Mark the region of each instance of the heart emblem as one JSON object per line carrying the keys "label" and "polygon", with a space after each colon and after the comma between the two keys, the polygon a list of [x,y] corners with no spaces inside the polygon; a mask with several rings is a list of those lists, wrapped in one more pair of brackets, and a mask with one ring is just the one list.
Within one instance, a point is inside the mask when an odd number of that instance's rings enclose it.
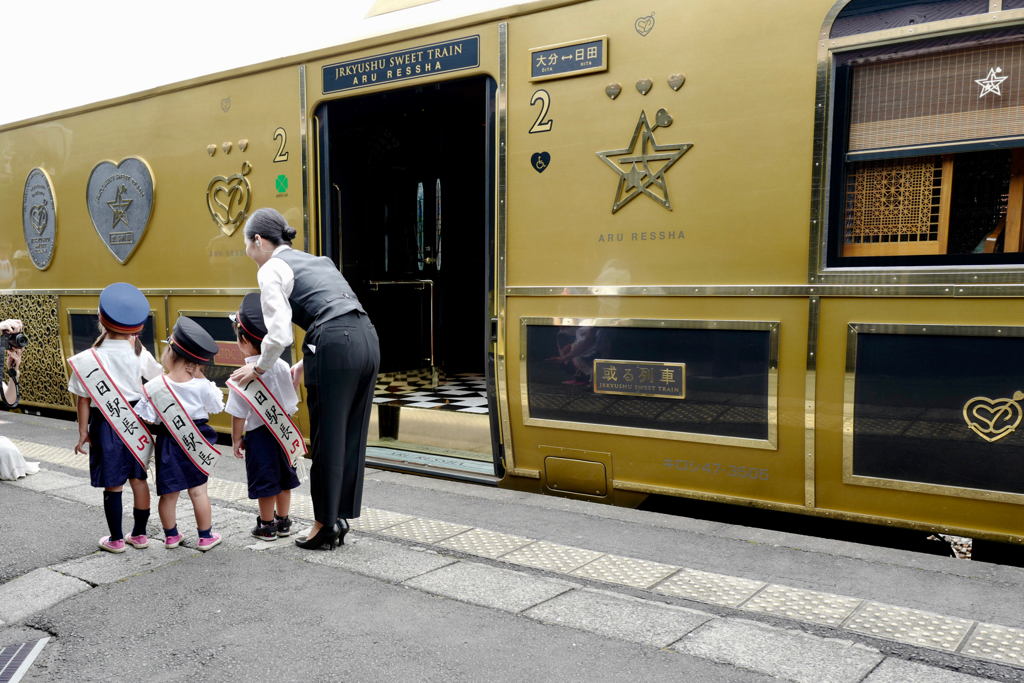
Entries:
{"label": "heart emblem", "polygon": [[635,29],[642,37],[646,37],[654,27],[655,21],[653,12],[650,16],[641,17],[636,20],[635,25]]}
{"label": "heart emblem", "polygon": [[232,146],[232,142],[225,142],[222,144],[222,148],[225,154],[229,154],[231,150]]}
{"label": "heart emblem", "polygon": [[247,176],[251,170],[251,165],[247,162],[243,162],[240,173],[228,177],[220,176],[213,177],[208,186],[207,199],[209,211],[214,221],[226,236],[231,236],[246,218],[251,198],[251,188]]}
{"label": "heart emblem", "polygon": [[621,85],[617,83],[611,83],[606,86],[605,90],[606,94],[609,98],[613,100],[620,94],[621,90]]}
{"label": "heart emblem", "polygon": [[666,109],[662,108],[657,111],[655,119],[655,125],[651,128],[666,127],[670,126],[673,121],[673,117],[668,113]]}
{"label": "heart emblem", "polygon": [[215,144],[211,144],[207,146],[207,151],[210,156],[214,156],[216,152],[217,148]]}
{"label": "heart emblem", "polygon": [[971,430],[982,438],[989,442],[994,442],[1012,433],[1021,422],[1024,413],[1017,401],[1024,399],[1024,393],[1016,391],[1012,399],[998,399],[994,400],[984,397],[977,397],[970,400],[964,405],[963,411],[964,419]]}
{"label": "heart emblem", "polygon": [[247,139],[243,139],[238,142],[238,144],[239,150],[243,152],[246,150],[248,143]]}
{"label": "heart emblem", "polygon": [[636,89],[643,95],[645,95],[651,90],[653,83],[651,79],[641,79],[636,82]]}
{"label": "heart emblem", "polygon": [[538,173],[543,173],[550,163],[550,155],[547,151],[533,154],[531,158],[531,164]]}
{"label": "heart emblem", "polygon": [[221,108],[224,113],[228,112],[231,106],[231,101],[230,97],[221,100],[220,105]]}
{"label": "heart emblem", "polygon": [[87,185],[87,202],[90,217],[95,229],[106,246],[120,263],[125,263],[139,244],[147,228],[152,214],[154,202],[154,181],[151,169],[146,161],[138,157],[127,157],[117,164],[111,161],[102,161],[95,166],[90,175]]}
{"label": "heart emblem", "polygon": [[674,91],[678,91],[680,87],[684,84],[685,80],[685,76],[682,74],[671,74],[668,79],[668,83]]}
{"label": "heart emblem", "polygon": [[30,221],[32,226],[38,234],[42,234],[48,223],[48,212],[45,204],[31,207],[30,212]]}

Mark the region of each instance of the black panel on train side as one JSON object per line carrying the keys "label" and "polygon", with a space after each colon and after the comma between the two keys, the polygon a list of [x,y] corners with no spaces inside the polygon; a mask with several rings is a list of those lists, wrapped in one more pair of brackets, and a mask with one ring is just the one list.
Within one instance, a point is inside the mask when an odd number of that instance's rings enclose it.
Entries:
{"label": "black panel on train side", "polygon": [[[857,359],[855,383],[853,473],[860,476],[1024,494],[1024,430],[1018,428],[990,443],[971,430],[964,415],[965,405],[974,398],[1012,399],[1016,391],[1024,391],[1024,338],[875,334],[859,333],[857,343]],[[978,413],[989,419],[992,415],[983,404]]]}

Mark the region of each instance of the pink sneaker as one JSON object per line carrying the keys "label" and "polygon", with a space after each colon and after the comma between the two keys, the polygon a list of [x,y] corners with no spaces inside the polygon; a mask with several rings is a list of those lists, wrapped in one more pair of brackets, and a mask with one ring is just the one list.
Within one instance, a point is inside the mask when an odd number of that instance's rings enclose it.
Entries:
{"label": "pink sneaker", "polygon": [[221,542],[221,537],[218,533],[213,533],[211,538],[204,538],[200,537],[198,541],[198,550],[205,552],[213,548]]}
{"label": "pink sneaker", "polygon": [[143,549],[148,547],[148,539],[145,534],[141,534],[136,536],[130,536],[126,538],[126,542],[132,546],[137,549]]}
{"label": "pink sneaker", "polygon": [[177,548],[180,544],[183,538],[182,534],[178,534],[173,536],[167,537],[165,539],[165,549],[172,549]]}
{"label": "pink sneaker", "polygon": [[110,536],[106,536],[100,539],[99,546],[101,549],[112,553],[121,553],[125,552],[125,542],[123,539],[115,541],[110,541]]}

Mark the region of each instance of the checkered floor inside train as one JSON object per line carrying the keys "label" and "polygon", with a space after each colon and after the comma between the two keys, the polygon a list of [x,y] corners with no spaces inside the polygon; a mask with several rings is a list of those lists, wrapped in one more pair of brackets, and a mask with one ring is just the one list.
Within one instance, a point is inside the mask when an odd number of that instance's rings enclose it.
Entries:
{"label": "checkered floor inside train", "polygon": [[486,383],[484,375],[471,373],[458,374],[450,377],[440,376],[438,387],[430,388],[431,378],[428,371],[403,373],[383,373],[379,375],[373,400],[375,404],[480,414],[488,414]]}

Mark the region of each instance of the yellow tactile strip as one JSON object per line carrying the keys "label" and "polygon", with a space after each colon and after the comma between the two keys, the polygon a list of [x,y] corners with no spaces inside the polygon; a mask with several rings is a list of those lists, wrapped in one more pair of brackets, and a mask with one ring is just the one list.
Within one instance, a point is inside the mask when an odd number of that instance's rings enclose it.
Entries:
{"label": "yellow tactile strip", "polygon": [[[979,622],[809,590],[767,584],[750,579],[717,574],[587,550],[373,508],[364,508],[361,517],[350,522],[355,532],[379,533],[502,561],[573,576],[640,588],[701,602],[723,605],[753,612],[767,613],[803,622],[823,624],[875,637],[959,654],[963,656],[1024,668],[1024,630]],[[65,449],[22,441],[13,441],[26,458],[83,470],[88,469],[88,458]],[[248,507],[252,506],[244,484],[210,477],[210,497]],[[292,499],[292,517],[313,519],[310,496],[296,493]]]}

